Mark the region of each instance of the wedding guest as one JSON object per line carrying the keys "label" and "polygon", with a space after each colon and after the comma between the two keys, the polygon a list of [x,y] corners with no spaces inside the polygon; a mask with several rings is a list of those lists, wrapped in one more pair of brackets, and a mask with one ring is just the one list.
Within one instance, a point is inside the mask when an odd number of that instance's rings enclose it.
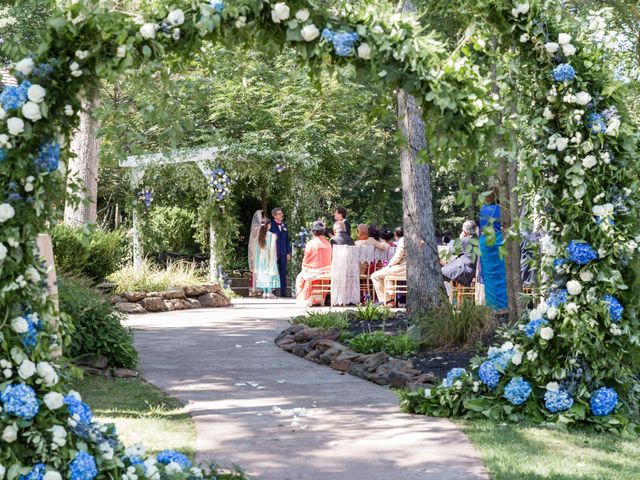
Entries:
{"label": "wedding guest", "polygon": [[477,237],[477,226],[475,222],[471,220],[466,220],[463,225],[462,232],[460,236],[460,245],[451,248],[458,255],[441,268],[446,281],[454,281],[466,287],[471,286],[476,274],[476,260],[473,253],[473,245],[470,240]]}
{"label": "wedding guest", "polygon": [[311,230],[313,237],[306,245],[304,255],[301,272],[296,279],[297,302],[308,306],[319,305],[323,305],[326,298],[326,294],[317,294],[312,296],[312,282],[319,276],[331,273],[332,253],[332,248],[330,243],[324,236],[326,228],[323,222],[317,221],[313,223]]}
{"label": "wedding guest", "polygon": [[386,304],[395,304],[395,299],[386,293],[386,279],[390,276],[395,276],[406,277],[406,257],[405,244],[402,227],[397,227],[394,232],[395,237],[397,241],[397,248],[395,254],[389,262],[387,266],[375,272],[370,276],[379,302],[383,302]]}
{"label": "wedding guest", "polygon": [[368,227],[368,236],[378,241],[380,241],[380,230],[377,225],[373,224],[369,224]]}
{"label": "wedding guest", "polygon": [[369,235],[370,231],[370,227],[365,224],[359,224],[357,227],[357,234],[358,238],[355,243],[357,245],[369,245],[379,250],[385,250],[389,247],[386,243],[378,241],[373,237]]}
{"label": "wedding guest", "polygon": [[263,298],[275,298],[272,290],[280,288],[281,284],[277,261],[277,235],[270,231],[271,222],[267,217],[263,217],[260,222],[260,227],[258,233],[258,239],[254,259],[255,270],[254,275],[255,283],[254,288],[261,289]]}
{"label": "wedding guest", "polygon": [[337,207],[334,213],[334,218],[335,222],[333,228],[333,235],[331,239],[331,245],[349,245],[351,246],[355,244],[351,236],[351,228],[350,223],[347,218],[347,210],[342,207]]}
{"label": "wedding guest", "polygon": [[287,297],[287,264],[291,257],[291,244],[289,240],[288,230],[286,225],[284,222],[284,214],[281,208],[274,208],[271,213],[274,219],[271,223],[270,231],[277,236],[277,263],[280,279],[280,297]]}
{"label": "wedding guest", "polygon": [[[486,305],[498,311],[506,309],[508,306],[506,280],[506,272],[504,260],[500,256],[500,247],[504,242],[501,229],[500,216],[500,208],[494,193],[486,197],[486,204],[482,206],[479,213],[481,234],[479,239],[480,251],[480,260],[484,285]],[[489,241],[492,237],[496,240],[490,245]]]}
{"label": "wedding guest", "polygon": [[393,242],[394,235],[390,230],[386,229],[385,229],[380,232],[381,241],[385,242],[389,247],[395,247],[396,245],[394,241]]}

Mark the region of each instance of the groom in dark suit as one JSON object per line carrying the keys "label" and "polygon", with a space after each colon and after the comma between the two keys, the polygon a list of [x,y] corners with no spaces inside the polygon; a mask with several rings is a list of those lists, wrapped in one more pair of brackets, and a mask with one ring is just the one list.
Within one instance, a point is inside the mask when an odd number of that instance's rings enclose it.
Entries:
{"label": "groom in dark suit", "polygon": [[275,208],[271,211],[273,219],[271,225],[270,232],[271,232],[277,235],[277,264],[280,277],[280,297],[287,297],[287,263],[291,257],[291,246],[287,227],[283,220],[284,216],[282,209],[278,208]]}

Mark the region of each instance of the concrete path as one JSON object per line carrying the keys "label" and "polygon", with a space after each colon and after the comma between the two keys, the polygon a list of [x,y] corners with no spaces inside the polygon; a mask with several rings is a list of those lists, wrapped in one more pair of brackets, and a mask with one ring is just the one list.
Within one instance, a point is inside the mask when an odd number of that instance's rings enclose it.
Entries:
{"label": "concrete path", "polygon": [[144,378],[183,402],[195,420],[197,431],[197,461],[231,462],[241,466],[250,475],[263,480],[409,480],[488,479],[487,474],[475,450],[465,436],[448,420],[401,414],[395,394],[385,388],[304,360],[287,353],[275,346],[274,337],[287,326],[287,319],[303,312],[290,302],[277,300],[236,300],[232,308],[199,310],[130,316],[128,324],[136,329],[135,338],[140,357],[140,368]]}

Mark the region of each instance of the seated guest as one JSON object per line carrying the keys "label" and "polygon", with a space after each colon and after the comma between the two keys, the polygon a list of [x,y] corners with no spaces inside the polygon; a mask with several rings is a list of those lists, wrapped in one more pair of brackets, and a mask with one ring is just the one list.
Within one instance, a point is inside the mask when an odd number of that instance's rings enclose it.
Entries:
{"label": "seated guest", "polygon": [[357,236],[358,238],[355,243],[357,245],[369,245],[374,247],[380,250],[386,250],[389,246],[385,243],[377,240],[369,235],[370,229],[366,224],[359,224],[357,227]]}
{"label": "seated guest", "polygon": [[368,227],[368,233],[369,237],[376,239],[374,240],[380,241],[380,229],[374,224],[369,224]]}
{"label": "seated guest", "polygon": [[441,268],[446,281],[454,281],[466,287],[470,287],[476,275],[476,259],[474,259],[473,246],[470,240],[477,237],[477,226],[474,221],[468,220],[463,223],[463,230],[460,236],[461,240],[460,249],[454,248],[453,250],[459,252],[458,255]]}
{"label": "seated guest", "polygon": [[379,302],[390,303],[395,304],[395,300],[392,296],[388,296],[386,292],[386,278],[390,276],[406,276],[406,261],[405,246],[402,227],[397,227],[394,232],[397,243],[397,251],[389,262],[387,266],[373,273],[371,277],[377,297]]}
{"label": "seated guest", "polygon": [[390,247],[395,247],[396,245],[394,241],[393,242],[394,233],[387,229],[385,229],[380,232],[380,240],[385,243]]}
{"label": "seated guest", "polygon": [[311,292],[312,288],[312,282],[319,276],[327,274],[331,272],[332,253],[332,248],[329,242],[324,236],[326,229],[324,223],[320,221],[315,221],[312,226],[311,231],[313,238],[306,244],[301,271],[296,279],[297,302],[310,306],[316,304],[323,305],[325,300],[326,294],[319,294],[312,296]]}
{"label": "seated guest", "polygon": [[333,228],[333,233],[331,236],[331,245],[353,245],[355,244],[351,236],[351,228],[349,220],[347,218],[347,210],[342,207],[338,207],[334,212],[334,218],[335,222]]}

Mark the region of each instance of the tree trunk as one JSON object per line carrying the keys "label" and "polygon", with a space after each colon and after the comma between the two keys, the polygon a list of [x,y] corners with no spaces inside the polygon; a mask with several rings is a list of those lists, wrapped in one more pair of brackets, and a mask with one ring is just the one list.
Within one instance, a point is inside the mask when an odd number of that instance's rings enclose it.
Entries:
{"label": "tree trunk", "polygon": [[73,226],[82,225],[86,223],[95,224],[97,220],[97,213],[96,209],[98,181],[98,163],[99,143],[96,137],[97,121],[91,117],[91,113],[98,105],[97,95],[82,101],[83,110],[80,114],[80,125],[73,137],[70,148],[76,156],[69,161],[69,182],[79,183],[83,189],[79,193],[80,203],[74,205],[69,202],[65,205],[64,223]]}
{"label": "tree trunk", "polygon": [[420,110],[415,103],[415,99],[400,89],[398,96],[398,126],[408,143],[400,152],[400,161],[403,196],[403,217],[405,244],[407,255],[407,283],[408,287],[407,306],[407,313],[424,311],[438,306],[445,294],[443,281],[435,238],[435,231],[432,206],[432,195],[430,177],[430,165],[417,163],[417,154],[427,147],[423,122]]}

